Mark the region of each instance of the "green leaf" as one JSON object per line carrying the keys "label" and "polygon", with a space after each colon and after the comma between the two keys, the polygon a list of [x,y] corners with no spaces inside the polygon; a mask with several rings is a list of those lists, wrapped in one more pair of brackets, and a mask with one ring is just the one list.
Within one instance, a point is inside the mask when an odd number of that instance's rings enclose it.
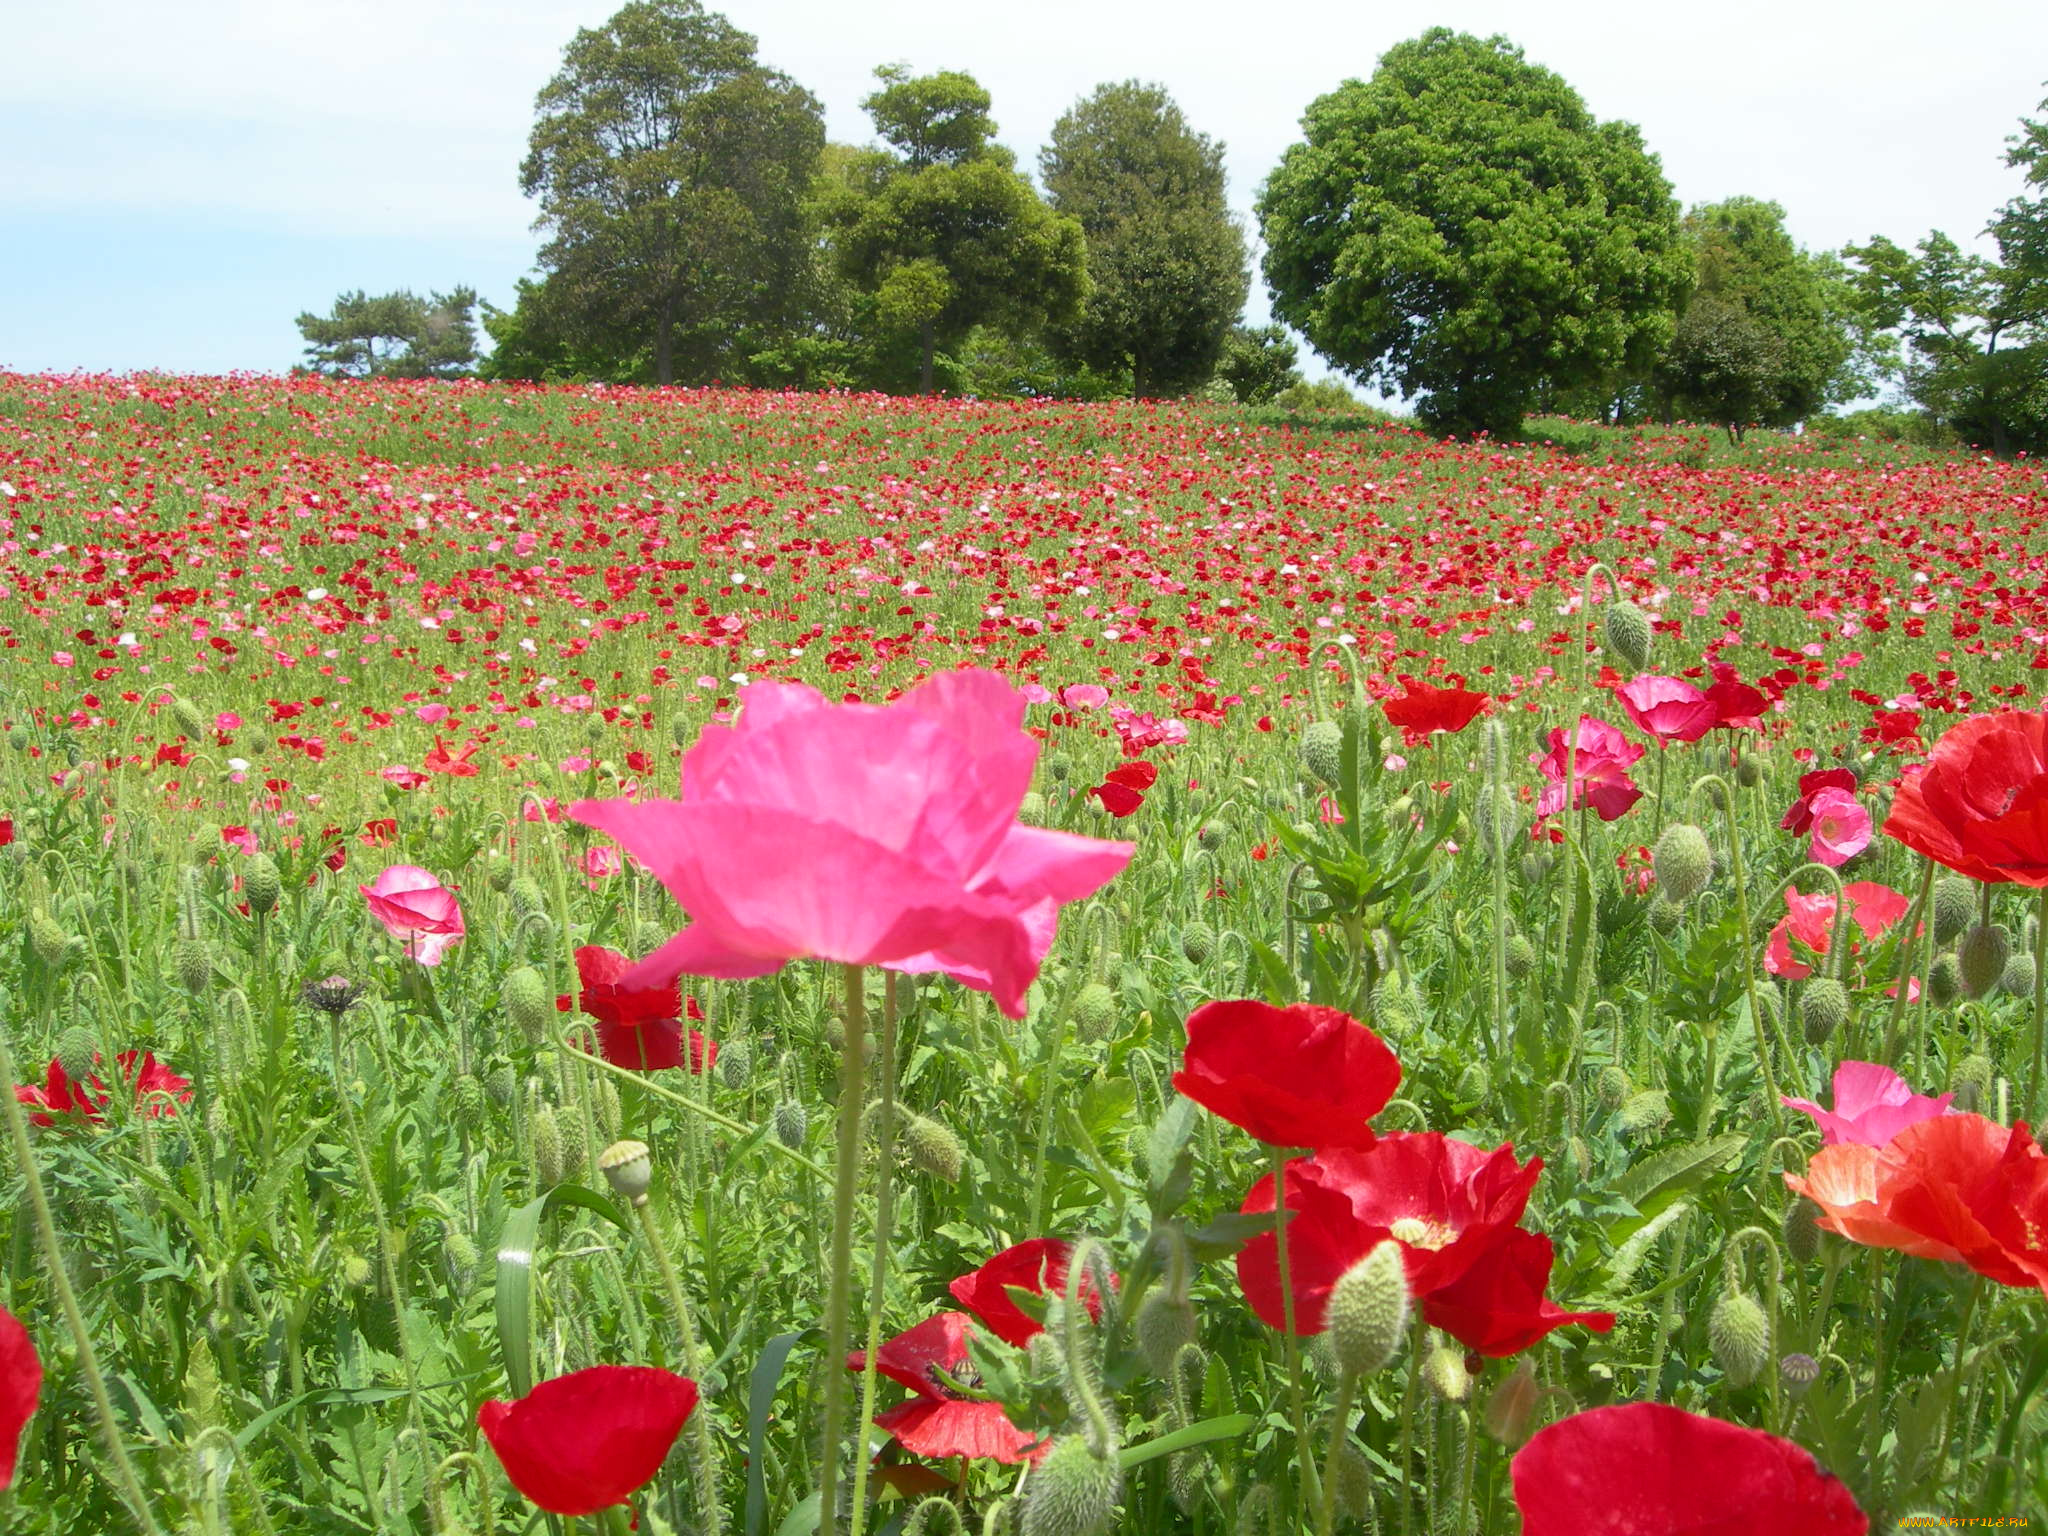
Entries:
{"label": "green leaf", "polygon": [[1257,1416],[1247,1413],[1238,1413],[1200,1421],[1165,1435],[1122,1449],[1119,1455],[1119,1465],[1126,1470],[1163,1456],[1215,1441],[1240,1437],[1257,1423]]}
{"label": "green leaf", "polygon": [[[766,1342],[749,1376],[747,1427],[748,1460],[744,1530],[747,1536],[758,1536],[767,1519],[764,1444],[767,1421],[787,1358],[797,1344],[819,1336],[818,1329],[804,1329],[777,1335]],[[814,1497],[811,1519],[815,1525],[816,1510]]]}
{"label": "green leaf", "polygon": [[1620,1298],[1657,1241],[1668,1227],[1690,1208],[1690,1202],[1679,1200],[1637,1228],[1617,1248],[1605,1267],[1604,1280],[1598,1288],[1606,1298]]}
{"label": "green leaf", "polygon": [[543,1218],[558,1205],[575,1205],[602,1215],[623,1230],[628,1230],[628,1220],[611,1200],[580,1186],[564,1184],[509,1214],[500,1234],[497,1257],[495,1308],[500,1348],[512,1394],[521,1398],[532,1390],[531,1340],[532,1336],[531,1278],[533,1260]]}
{"label": "green leaf", "polygon": [[1696,1188],[1743,1149],[1748,1139],[1745,1134],[1732,1132],[1705,1140],[1665,1149],[1625,1171],[1616,1182],[1614,1191],[1648,1218],[1679,1193]]}
{"label": "green leaf", "polygon": [[822,1495],[821,1491],[814,1491],[792,1509],[777,1529],[776,1536],[806,1536],[817,1529],[821,1511]]}

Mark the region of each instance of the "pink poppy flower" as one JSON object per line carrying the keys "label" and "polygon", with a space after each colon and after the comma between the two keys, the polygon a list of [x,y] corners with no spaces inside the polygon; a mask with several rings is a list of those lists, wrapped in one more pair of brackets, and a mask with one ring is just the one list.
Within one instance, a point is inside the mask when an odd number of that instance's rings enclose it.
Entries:
{"label": "pink poppy flower", "polygon": [[1105,706],[1109,700],[1108,689],[1099,685],[1074,684],[1063,687],[1059,693],[1060,702],[1069,709],[1093,709]]}
{"label": "pink poppy flower", "polygon": [[1786,1097],[1782,1104],[1810,1115],[1822,1131],[1824,1147],[1846,1143],[1880,1148],[1909,1125],[1948,1113],[1953,1094],[1934,1097],[1914,1094],[1902,1077],[1884,1065],[1848,1060],[1839,1065],[1833,1077],[1833,1111],[1826,1110],[1811,1101]]}
{"label": "pink poppy flower", "polygon": [[1549,752],[1538,760],[1538,768],[1548,782],[1537,803],[1538,814],[1548,816],[1564,809],[1567,772],[1572,776],[1573,808],[1591,807],[1602,821],[1613,821],[1630,810],[1643,793],[1626,770],[1641,757],[1646,749],[1626,738],[1613,724],[1583,715],[1576,728],[1576,760],[1572,758],[1571,736],[1562,728],[1549,732]]}
{"label": "pink poppy flower", "polygon": [[456,896],[430,872],[417,866],[399,865],[386,868],[371,884],[359,887],[373,914],[395,938],[402,940],[409,956],[428,966],[438,965],[450,947],[465,935],[464,921]]}
{"label": "pink poppy flower", "polygon": [[1705,693],[1680,679],[1660,676],[1639,676],[1614,691],[1633,724],[1663,744],[1697,741],[1720,722],[1720,709]]}
{"label": "pink poppy flower", "polygon": [[1872,820],[1867,810],[1849,793],[1839,788],[1829,787],[1816,792],[1810,803],[1811,825],[1810,859],[1830,867],[1838,867],[1869,846],[1873,833]]}
{"label": "pink poppy flower", "polygon": [[1836,768],[1809,772],[1801,775],[1799,782],[1799,795],[1785,813],[1779,828],[1801,836],[1810,830],[1813,819],[1813,800],[1824,790],[1832,789],[1853,795],[1858,780],[1852,769]]}
{"label": "pink poppy flower", "polygon": [[694,922],[627,974],[632,986],[660,985],[683,973],[732,978],[767,974],[798,958],[938,970],[989,990],[1006,1013],[1018,1018],[1041,961],[1046,907],[1087,897],[1125,867],[1134,846],[1026,826],[1015,821],[1040,748],[1021,728],[1026,701],[990,671],[938,674],[889,705],[829,704],[815,689],[791,684],[752,684],[741,690],[742,712],[735,725],[709,724],[685,757],[679,801],[579,801],[570,814],[612,836],[656,875]]}
{"label": "pink poppy flower", "polygon": [[[1774,927],[1766,946],[1764,968],[1772,974],[1800,980],[1812,974],[1812,966],[1794,955],[1790,941],[1795,938],[1815,956],[1826,955],[1831,945],[1836,908],[1835,896],[1827,893],[1808,895],[1790,889],[1784,894],[1789,914]],[[1844,887],[1844,894],[1850,902],[1850,919],[1866,938],[1875,939],[1906,915],[1911,902],[1899,892],[1876,882],[1852,882]]]}

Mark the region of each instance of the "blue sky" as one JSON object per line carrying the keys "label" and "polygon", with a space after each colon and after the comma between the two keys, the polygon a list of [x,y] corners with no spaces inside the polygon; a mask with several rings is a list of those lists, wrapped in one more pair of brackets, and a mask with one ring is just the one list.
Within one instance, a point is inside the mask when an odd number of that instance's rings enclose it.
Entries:
{"label": "blue sky", "polygon": [[[281,372],[299,358],[296,313],[326,308],[340,290],[472,286],[505,303],[538,244],[516,182],[533,100],[576,28],[601,23],[613,0],[187,0],[37,0],[0,23],[8,57],[0,104],[0,368]],[[2001,162],[2003,141],[2048,93],[2048,7],[1991,0],[1849,6],[1739,0],[1705,9],[1602,4],[1450,3],[1425,12],[1319,0],[1272,8],[1178,0],[1041,0],[1026,8],[915,0],[855,7],[818,0],[733,0],[724,13],[761,39],[761,55],[821,97],[833,137],[865,142],[869,126],[858,105],[879,62],[969,69],[991,89],[1002,136],[1029,166],[1058,114],[1099,81],[1136,77],[1163,82],[1198,128],[1226,142],[1234,202],[1245,212],[1313,97],[1371,69],[1383,49],[1433,23],[1510,37],[1577,87],[1598,116],[1636,121],[1685,203],[1747,193],[1781,201],[1795,236],[1816,249],[1882,232],[1908,242],[1935,226],[1967,239],[2019,184]]]}

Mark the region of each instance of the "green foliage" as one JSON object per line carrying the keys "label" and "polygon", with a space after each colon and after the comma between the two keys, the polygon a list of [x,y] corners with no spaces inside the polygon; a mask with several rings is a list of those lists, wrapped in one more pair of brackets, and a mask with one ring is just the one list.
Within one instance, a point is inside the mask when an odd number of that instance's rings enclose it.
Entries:
{"label": "green foliage", "polygon": [[1246,405],[1266,404],[1278,398],[1283,392],[1304,382],[1297,368],[1298,347],[1282,326],[1269,325],[1255,328],[1236,326],[1225,336],[1216,370],[1216,379],[1227,391],[1227,397]]}
{"label": "green foliage", "polygon": [[1325,357],[1359,377],[1423,396],[1418,412],[1436,430],[1513,436],[1543,381],[1569,386],[1654,357],[1670,334],[1670,313],[1689,276],[1674,202],[1658,163],[1630,124],[1596,122],[1572,88],[1502,38],[1484,40],[1438,28],[1387,52],[1370,82],[1353,80],[1314,102],[1304,118],[1305,140],[1290,147],[1258,200],[1276,314],[1302,332]]}
{"label": "green foliage", "polygon": [[747,358],[746,332],[791,323],[808,253],[803,206],[824,145],[820,105],[794,81],[755,62],[755,40],[692,0],[632,0],[600,28],[580,30],[565,52],[562,68],[541,92],[520,185],[541,203],[540,224],[550,235],[538,258],[548,277],[519,323],[524,344],[613,360],[651,354],[654,382],[707,381]]}
{"label": "green foliage", "polygon": [[405,289],[373,297],[360,290],[340,295],[327,316],[301,313],[295,321],[305,341],[311,371],[349,377],[444,378],[466,374],[476,363],[475,309],[478,297],[473,289],[460,286],[447,294],[434,293],[422,298]]}
{"label": "green foliage", "polygon": [[871,299],[874,334],[914,346],[919,390],[932,391],[939,348],[954,345],[977,325],[992,325],[1014,335],[1027,335],[1045,322],[1072,318],[1086,290],[1085,245],[1079,221],[1055,214],[1015,168],[1012,155],[994,141],[987,93],[970,77],[955,71],[917,78],[893,66],[877,72],[884,84],[864,102],[890,149],[870,152],[851,162],[824,210],[842,278]]}
{"label": "green foliage", "polygon": [[1087,241],[1089,292],[1082,313],[1059,337],[1062,351],[1099,369],[1129,372],[1134,397],[1187,393],[1209,379],[1246,299],[1249,283],[1243,235],[1226,204],[1222,146],[1192,130],[1163,87],[1128,81],[1100,86],[1061,117],[1040,157],[1040,174],[1054,210],[1078,218]]}

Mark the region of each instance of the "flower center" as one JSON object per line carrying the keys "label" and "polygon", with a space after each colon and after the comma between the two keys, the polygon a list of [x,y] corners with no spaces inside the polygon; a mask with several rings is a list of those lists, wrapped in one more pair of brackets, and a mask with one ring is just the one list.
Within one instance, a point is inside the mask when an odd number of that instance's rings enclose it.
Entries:
{"label": "flower center", "polygon": [[1405,1216],[1394,1221],[1389,1228],[1391,1236],[1405,1245],[1432,1251],[1438,1251],[1448,1246],[1457,1236],[1456,1231],[1445,1223],[1414,1216]]}

